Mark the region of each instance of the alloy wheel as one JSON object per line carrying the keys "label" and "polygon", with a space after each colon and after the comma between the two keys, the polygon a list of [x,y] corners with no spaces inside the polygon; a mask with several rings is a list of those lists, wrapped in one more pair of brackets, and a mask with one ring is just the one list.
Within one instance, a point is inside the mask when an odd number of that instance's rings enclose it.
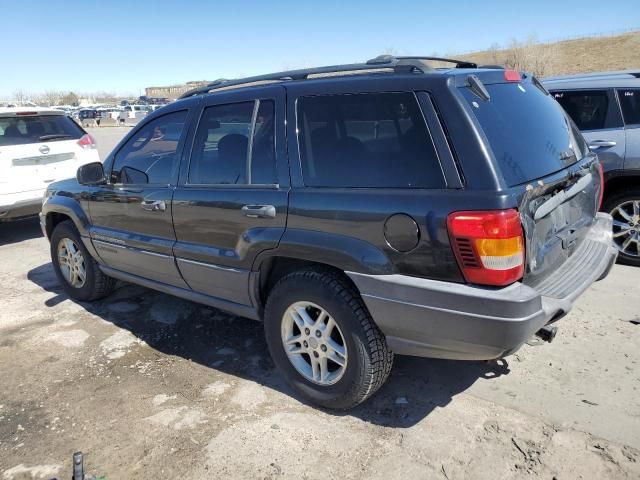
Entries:
{"label": "alloy wheel", "polygon": [[62,238],[58,245],[58,264],[63,277],[70,285],[76,288],[82,288],[86,281],[86,269],[85,260],[82,252],[73,240],[66,238]]}
{"label": "alloy wheel", "polygon": [[341,379],[346,370],[348,358],[347,347],[344,335],[332,316],[323,308],[311,302],[301,301],[288,306],[282,318],[281,333],[283,347],[290,362],[303,377],[313,383],[324,386],[333,385]]}

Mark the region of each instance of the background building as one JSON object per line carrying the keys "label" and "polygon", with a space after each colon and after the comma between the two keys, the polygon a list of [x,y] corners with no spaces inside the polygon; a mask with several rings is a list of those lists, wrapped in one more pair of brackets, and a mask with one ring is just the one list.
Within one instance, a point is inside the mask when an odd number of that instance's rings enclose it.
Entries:
{"label": "background building", "polygon": [[207,81],[190,81],[185,84],[181,84],[166,86],[154,86],[145,88],[146,96],[151,98],[155,97],[166,98],[172,100],[177,98],[184,93],[192,89],[211,83]]}

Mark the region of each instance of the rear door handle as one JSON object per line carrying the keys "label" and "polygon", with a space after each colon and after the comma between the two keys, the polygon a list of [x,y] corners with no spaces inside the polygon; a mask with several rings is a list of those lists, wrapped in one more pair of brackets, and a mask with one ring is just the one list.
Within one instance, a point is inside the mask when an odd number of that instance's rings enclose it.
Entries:
{"label": "rear door handle", "polygon": [[159,211],[165,211],[166,209],[166,205],[165,201],[160,200],[152,201],[143,200],[141,203],[141,207],[145,210],[154,212]]}
{"label": "rear door handle", "polygon": [[246,216],[250,218],[275,218],[276,214],[276,208],[272,205],[244,205],[241,209],[242,213]]}
{"label": "rear door handle", "polygon": [[595,140],[589,143],[589,148],[592,149],[596,149],[600,147],[611,147],[616,146],[617,143],[615,141],[599,140]]}

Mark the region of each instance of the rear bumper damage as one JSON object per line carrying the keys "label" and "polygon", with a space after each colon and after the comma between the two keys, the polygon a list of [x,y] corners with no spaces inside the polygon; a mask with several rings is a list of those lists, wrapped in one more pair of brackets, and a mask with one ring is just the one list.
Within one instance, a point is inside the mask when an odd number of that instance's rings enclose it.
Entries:
{"label": "rear bumper damage", "polygon": [[40,212],[42,204],[42,197],[44,189],[32,191],[8,194],[0,194],[0,222],[10,220],[36,215]]}
{"label": "rear bumper damage", "polygon": [[394,353],[437,358],[478,360],[499,358],[513,353],[542,327],[560,318],[570,311],[574,302],[592,283],[605,277],[617,259],[617,251],[612,242],[612,218],[607,214],[599,213],[586,238],[566,263],[538,286],[534,288],[519,282],[503,288],[493,288],[445,282],[398,275],[368,275],[348,272],[361,294],[375,322],[386,336],[388,345]]}

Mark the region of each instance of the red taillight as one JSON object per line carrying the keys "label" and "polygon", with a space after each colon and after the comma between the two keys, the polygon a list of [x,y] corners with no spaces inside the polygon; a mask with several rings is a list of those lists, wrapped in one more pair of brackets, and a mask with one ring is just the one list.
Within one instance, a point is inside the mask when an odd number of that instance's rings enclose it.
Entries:
{"label": "red taillight", "polygon": [[518,212],[513,209],[496,211],[467,211],[451,213],[448,217],[448,229],[451,243],[459,265],[467,282],[484,285],[503,286],[510,284],[522,278],[524,271],[524,242],[522,226]]}
{"label": "red taillight", "polygon": [[511,82],[519,82],[521,81],[521,77],[519,72],[515,70],[505,70],[504,73],[504,77],[506,81]]}
{"label": "red taillight", "polygon": [[84,149],[94,149],[96,148],[96,144],[94,139],[91,135],[87,133],[78,140],[78,145],[82,147]]}
{"label": "red taillight", "polygon": [[600,188],[597,208],[599,211],[602,205],[605,184],[604,183],[604,173],[602,164],[599,161],[597,164],[600,177]]}
{"label": "red taillight", "polygon": [[26,111],[28,112],[18,112],[17,111],[16,116],[31,116],[36,115],[39,113],[37,112],[32,112]]}

